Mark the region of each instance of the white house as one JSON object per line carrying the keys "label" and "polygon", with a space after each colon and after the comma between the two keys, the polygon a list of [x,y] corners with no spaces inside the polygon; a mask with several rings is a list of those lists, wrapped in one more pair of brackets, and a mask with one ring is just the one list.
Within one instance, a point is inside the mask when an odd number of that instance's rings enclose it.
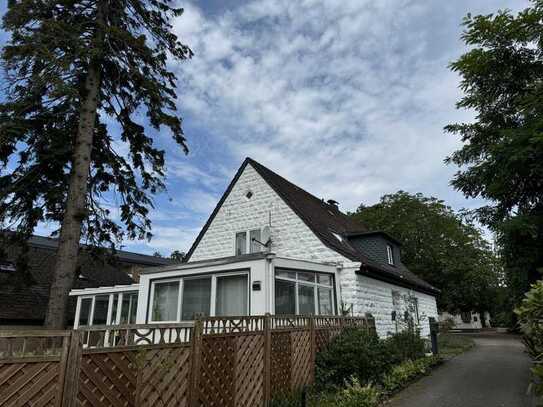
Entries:
{"label": "white house", "polygon": [[284,314],[316,314],[325,315],[345,313],[356,315],[372,314],[381,337],[398,329],[407,316],[419,324],[424,335],[428,334],[428,317],[438,318],[435,296],[439,291],[409,271],[401,262],[400,243],[381,231],[373,231],[339,211],[336,202],[319,199],[248,157],[239,169],[188,252],[186,262],[178,265],[148,268],[141,274],[139,284],[72,291],[71,295],[78,296],[75,327],[104,321],[108,324],[176,322],[193,319],[195,314],[216,316],[259,315],[267,313]]}

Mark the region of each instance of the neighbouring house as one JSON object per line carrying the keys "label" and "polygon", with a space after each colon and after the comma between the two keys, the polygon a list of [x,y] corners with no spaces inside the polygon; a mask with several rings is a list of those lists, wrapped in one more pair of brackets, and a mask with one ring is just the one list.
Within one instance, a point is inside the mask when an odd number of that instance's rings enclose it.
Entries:
{"label": "neighbouring house", "polygon": [[[26,271],[16,268],[17,260],[21,251],[21,246],[13,243],[3,243],[3,255],[0,259],[0,328],[32,326],[43,325],[49,295],[49,291],[58,243],[57,239],[40,236],[33,236],[27,241],[28,249],[28,258]],[[107,259],[94,256],[82,249],[80,264],[78,268],[75,288],[84,288],[120,285],[124,286],[133,284],[139,270],[147,267],[172,264],[173,260],[123,251],[117,251],[115,255]],[[75,302],[69,309],[67,317],[69,324],[73,324],[75,308]]]}
{"label": "neighbouring house", "polygon": [[230,316],[273,314],[305,314],[328,315],[334,314],[371,315],[375,318],[378,332],[382,337],[403,327],[408,319],[421,327],[423,335],[429,334],[428,317],[437,318],[436,296],[439,290],[416,276],[401,263],[401,243],[382,231],[372,231],[339,210],[336,201],[319,199],[248,157],[237,172],[188,252],[184,263],[144,269],[137,285],[74,290],[70,294],[77,297],[76,326],[96,324],[97,303],[102,304],[101,311],[111,323],[123,323],[125,297],[137,298],[136,323],[167,323],[193,319],[195,315]]}
{"label": "neighbouring house", "polygon": [[452,320],[453,325],[452,329],[465,330],[479,330],[483,328],[487,328],[491,327],[490,313],[486,312],[484,314],[484,322],[479,312],[467,312],[462,312],[458,314],[451,314],[447,312],[443,312],[439,314],[439,321],[444,322],[448,320]]}

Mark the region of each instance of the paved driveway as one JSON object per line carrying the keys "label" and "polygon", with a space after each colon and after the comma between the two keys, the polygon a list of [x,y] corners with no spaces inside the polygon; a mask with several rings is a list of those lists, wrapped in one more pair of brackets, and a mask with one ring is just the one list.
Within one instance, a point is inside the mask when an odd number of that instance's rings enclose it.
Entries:
{"label": "paved driveway", "polygon": [[425,377],[394,397],[388,406],[395,407],[528,407],[532,405],[532,401],[526,394],[527,386],[529,382],[530,359],[523,351],[524,347],[518,338],[504,334],[486,333],[469,335],[474,338],[476,345],[473,349],[451,360],[439,367],[429,376]]}

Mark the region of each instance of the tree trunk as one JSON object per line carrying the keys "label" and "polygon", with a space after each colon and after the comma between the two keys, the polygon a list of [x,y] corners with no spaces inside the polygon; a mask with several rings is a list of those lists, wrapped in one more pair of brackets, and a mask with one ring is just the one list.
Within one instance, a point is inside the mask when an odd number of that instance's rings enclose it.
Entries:
{"label": "tree trunk", "polygon": [[[93,139],[98,103],[101,76],[99,60],[94,59],[90,64],[84,87],[86,93],[82,96],[77,135],[75,140],[68,192],[63,220],[61,225],[59,242],[50,290],[45,322],[45,326],[50,329],[61,329],[65,328],[66,313],[69,296],[69,292],[73,285],[78,264],[79,245],[81,237],[82,222],[86,218],[88,185]],[[96,19],[97,29],[94,42],[97,48],[101,49],[103,41],[104,14],[102,8],[102,2],[98,2]]]}

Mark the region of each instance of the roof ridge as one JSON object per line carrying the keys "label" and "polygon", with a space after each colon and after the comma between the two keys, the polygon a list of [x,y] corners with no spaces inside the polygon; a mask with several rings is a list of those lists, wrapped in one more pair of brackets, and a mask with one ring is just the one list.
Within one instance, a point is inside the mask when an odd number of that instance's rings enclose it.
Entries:
{"label": "roof ridge", "polygon": [[319,198],[313,194],[290,181],[284,177],[257,161],[249,157],[245,158],[249,163],[254,164],[255,164],[261,167],[265,170],[282,179],[282,181],[286,182],[291,185],[303,192],[305,193],[314,199],[327,206],[331,206],[325,202],[323,198]]}

